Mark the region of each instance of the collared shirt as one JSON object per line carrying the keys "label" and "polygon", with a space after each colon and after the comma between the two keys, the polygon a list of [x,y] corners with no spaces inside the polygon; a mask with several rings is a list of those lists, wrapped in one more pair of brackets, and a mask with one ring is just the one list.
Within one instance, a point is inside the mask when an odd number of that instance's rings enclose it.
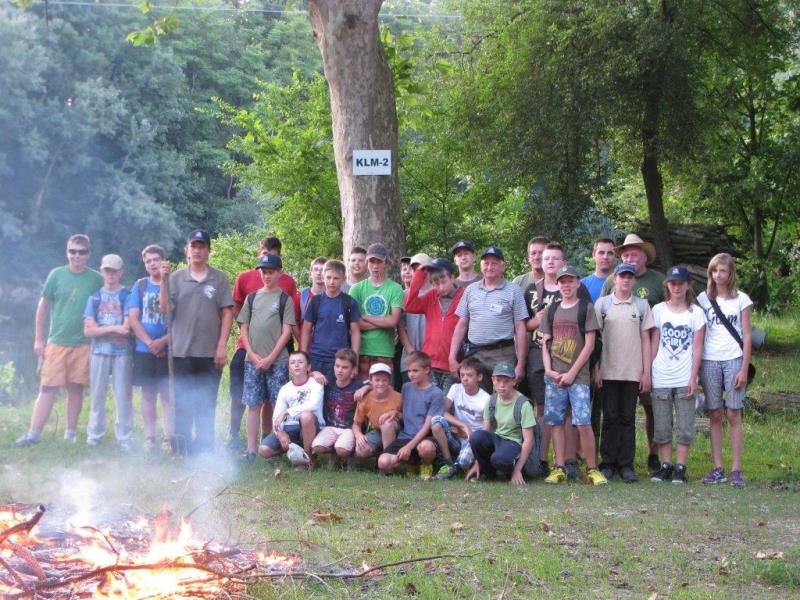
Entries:
{"label": "collared shirt", "polygon": [[486,345],[514,339],[516,322],[527,320],[528,314],[521,289],[516,285],[503,278],[495,288],[486,288],[483,280],[468,285],[456,311],[456,316],[469,318],[468,338],[470,342],[479,345]]}

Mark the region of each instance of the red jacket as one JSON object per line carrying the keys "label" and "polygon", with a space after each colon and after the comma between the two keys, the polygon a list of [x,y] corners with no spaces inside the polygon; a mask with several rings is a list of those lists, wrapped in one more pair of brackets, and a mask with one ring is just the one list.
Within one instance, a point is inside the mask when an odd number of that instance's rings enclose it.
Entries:
{"label": "red jacket", "polygon": [[439,293],[436,289],[432,289],[420,297],[419,292],[423,285],[427,274],[424,269],[418,269],[413,276],[412,281],[404,302],[403,310],[409,313],[426,315],[425,333],[422,350],[431,356],[433,368],[450,372],[449,361],[450,346],[455,327],[460,319],[455,313],[465,288],[458,287],[446,314],[442,316]]}

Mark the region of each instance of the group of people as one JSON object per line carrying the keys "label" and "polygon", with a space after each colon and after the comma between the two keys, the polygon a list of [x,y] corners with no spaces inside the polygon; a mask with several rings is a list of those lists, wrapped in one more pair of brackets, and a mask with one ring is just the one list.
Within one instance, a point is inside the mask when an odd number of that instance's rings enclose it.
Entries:
{"label": "group of people", "polygon": [[[559,244],[539,235],[528,242],[530,271],[509,282],[503,250],[492,245],[479,253],[467,239],[454,244],[448,257],[432,258],[423,253],[400,259],[400,284],[388,277],[389,253],[381,243],[351,249],[347,262],[319,257],[310,264],[311,286],[301,291],[281,263],[281,241],[272,236],[261,240],[253,268],[238,275],[231,290],[226,274],[210,266],[211,237],[199,229],[186,236],[186,267],[173,272],[161,246],[147,245],[141,253],[147,276],[124,288],[122,259],[113,253],[102,257],[99,273],[87,267],[91,249],[88,236],[75,234],[67,240],[67,263],[48,275],[36,312],[35,351],[41,358],[41,384],[28,431],[15,442],[20,447],[37,444],[60,387],[67,391],[67,440],[75,442],[84,386],[90,385],[90,409],[86,440],[89,445],[101,444],[106,434],[106,394],[111,381],[116,405],[115,438],[123,450],[133,445],[132,386],[140,386],[145,449],[180,453],[213,452],[218,388],[234,319],[240,331],[230,366],[230,425],[227,444],[248,461],[294,453],[300,465],[312,468],[323,454],[341,463],[373,458],[384,475],[418,466],[421,478],[446,479],[462,471],[466,479],[506,478],[518,485],[537,476],[552,484],[583,478],[597,486],[616,476],[629,483],[639,479],[634,468],[637,400],[645,411],[650,480],[685,484],[688,453],[695,437],[695,394],[701,383],[710,415],[713,468],[702,480],[707,483],[728,482],[722,461],[722,418],[728,419],[732,451],[731,485],[742,485],[742,412],[751,351],[750,298],[737,289],[735,263],[730,254],[715,255],[709,263],[707,289],[696,297],[687,268],[677,265],[662,274],[648,267],[656,258],[655,246],[630,233],[619,246],[608,237],[593,244],[594,273],[581,279]],[[157,434],[158,400],[163,415],[161,440]],[[246,444],[240,442],[241,423],[246,413]]]}

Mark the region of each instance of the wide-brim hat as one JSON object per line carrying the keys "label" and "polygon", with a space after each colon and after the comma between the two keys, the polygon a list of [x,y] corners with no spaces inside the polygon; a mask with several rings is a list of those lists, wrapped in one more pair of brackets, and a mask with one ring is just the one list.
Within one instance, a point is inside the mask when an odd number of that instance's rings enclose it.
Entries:
{"label": "wide-brim hat", "polygon": [[631,233],[626,236],[622,244],[614,248],[615,255],[620,258],[623,251],[626,247],[636,246],[643,250],[647,257],[647,264],[654,262],[657,254],[655,246],[651,243],[643,240],[638,235]]}

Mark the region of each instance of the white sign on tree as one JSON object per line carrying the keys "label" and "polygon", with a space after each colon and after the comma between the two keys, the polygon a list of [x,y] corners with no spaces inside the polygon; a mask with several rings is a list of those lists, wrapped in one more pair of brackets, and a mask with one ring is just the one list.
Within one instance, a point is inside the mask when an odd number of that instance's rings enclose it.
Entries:
{"label": "white sign on tree", "polygon": [[391,150],[353,150],[353,176],[374,175],[392,175],[391,154]]}

